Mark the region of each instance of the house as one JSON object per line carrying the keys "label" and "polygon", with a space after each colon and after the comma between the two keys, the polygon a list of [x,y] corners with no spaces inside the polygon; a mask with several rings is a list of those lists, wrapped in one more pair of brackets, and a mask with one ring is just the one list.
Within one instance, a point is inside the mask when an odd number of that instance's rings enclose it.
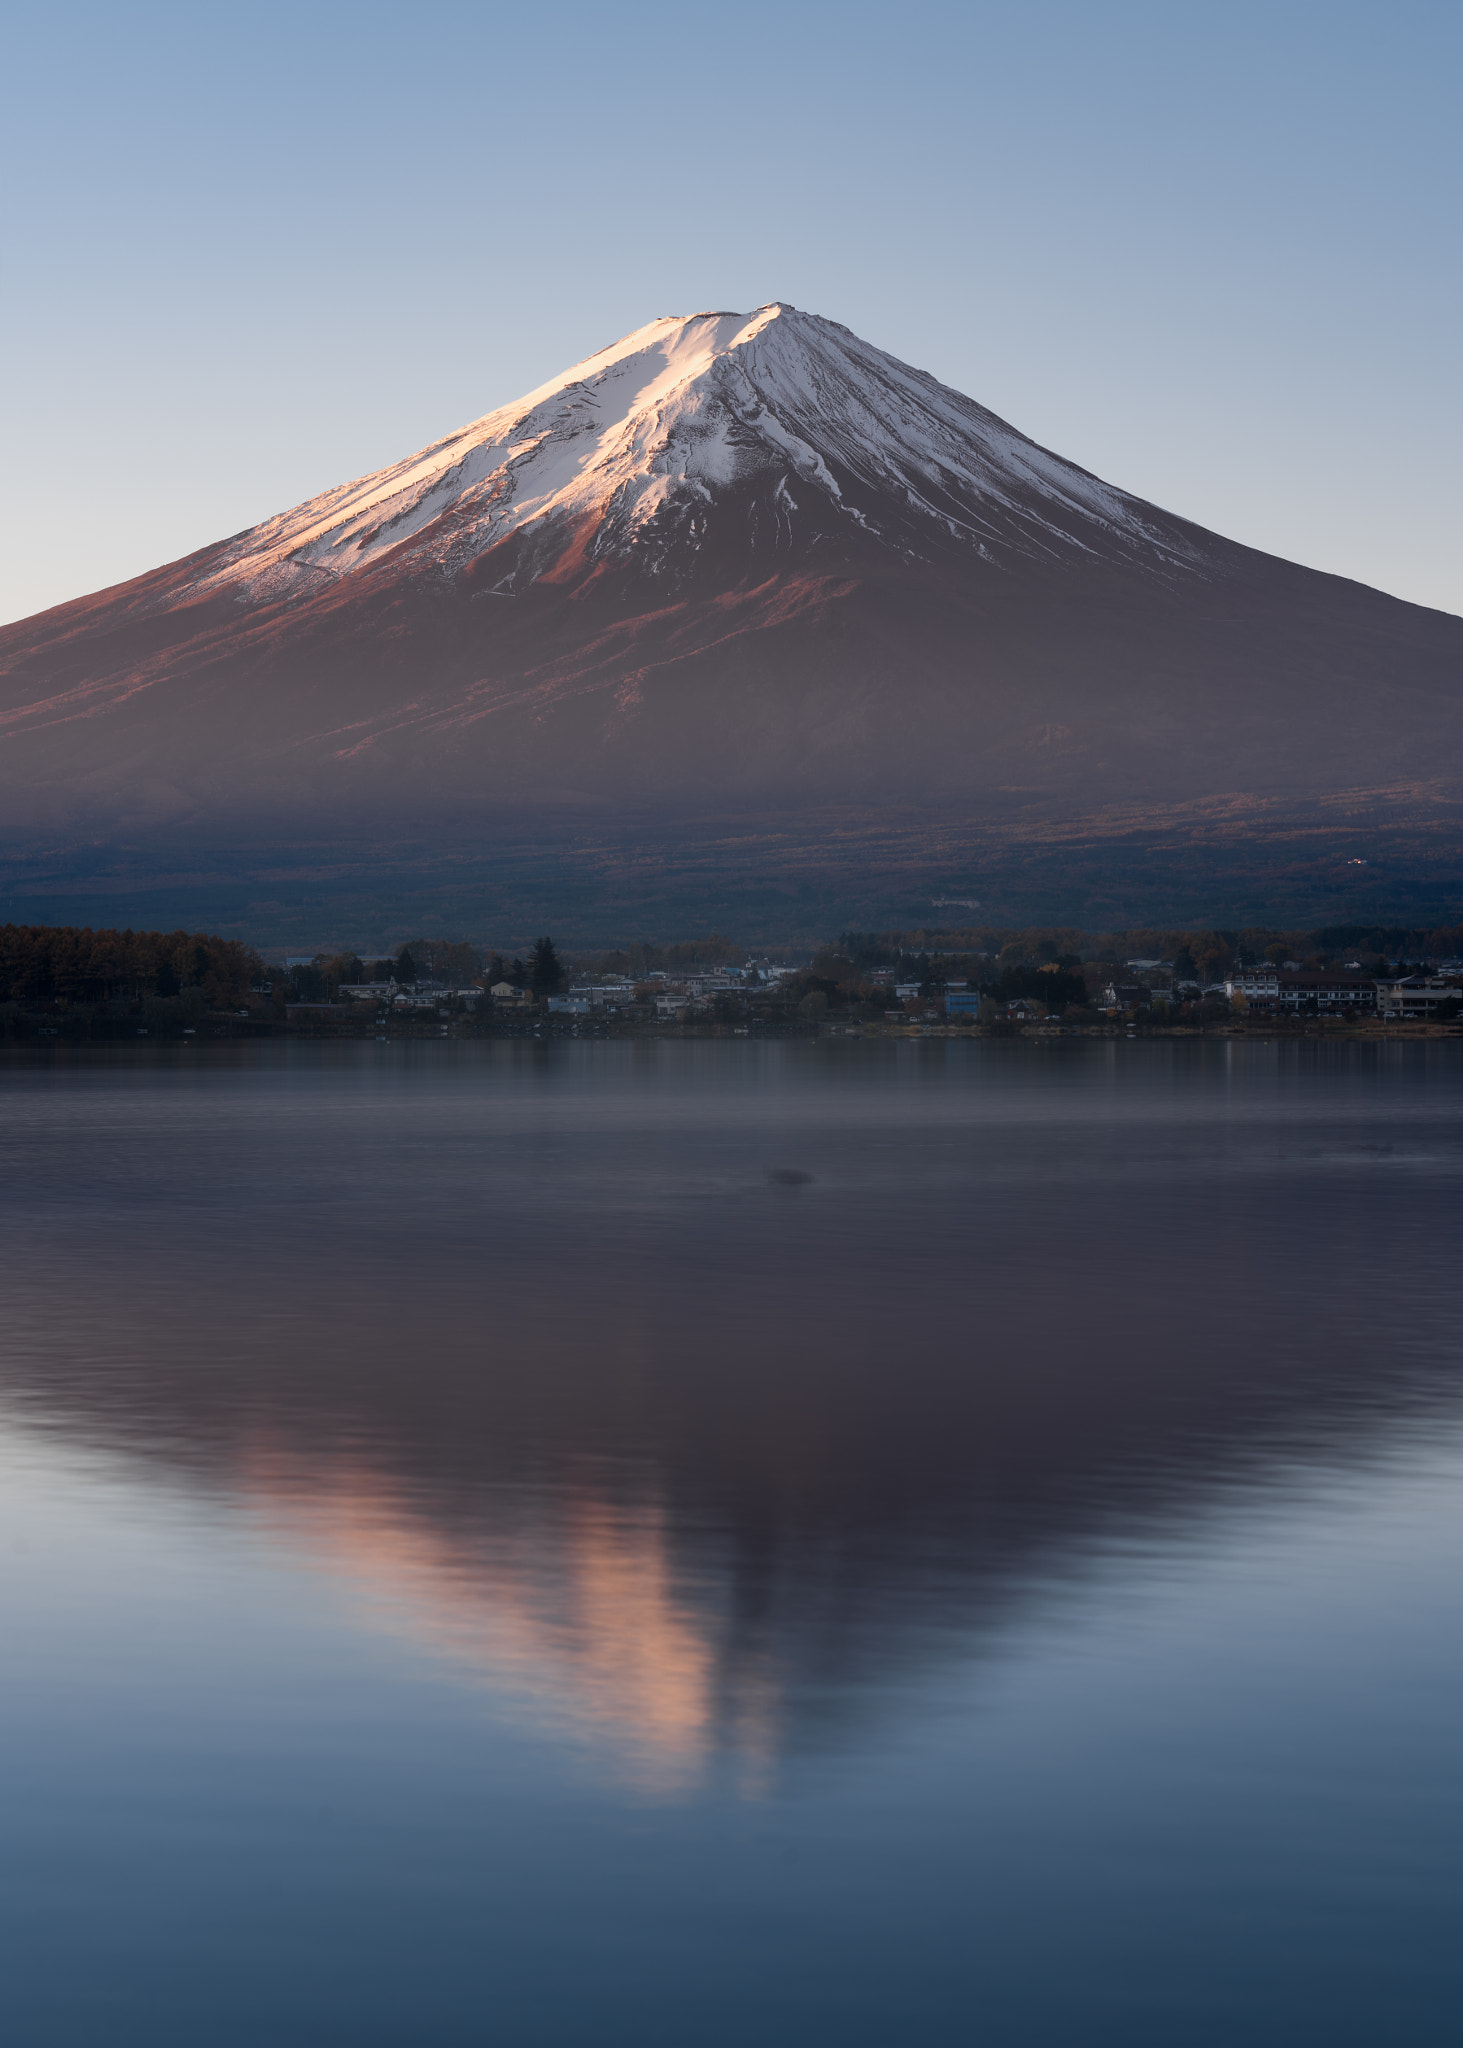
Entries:
{"label": "house", "polygon": [[981,999],[979,992],[952,987],[946,991],[945,1006],[947,1017],[973,1017],[977,1015]]}
{"label": "house", "polygon": [[1136,984],[1120,984],[1113,982],[1106,986],[1103,993],[1104,1005],[1111,1009],[1133,1010],[1151,1006],[1152,993],[1147,987]]}
{"label": "house", "polygon": [[578,1016],[590,1014],[592,1007],[588,997],[571,995],[548,998],[547,1007],[549,1013]]}

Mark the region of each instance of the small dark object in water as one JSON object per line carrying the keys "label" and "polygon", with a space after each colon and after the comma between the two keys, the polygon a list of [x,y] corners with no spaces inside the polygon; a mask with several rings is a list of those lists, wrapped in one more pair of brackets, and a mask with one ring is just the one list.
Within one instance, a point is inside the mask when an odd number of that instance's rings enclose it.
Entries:
{"label": "small dark object in water", "polygon": [[785,1186],[800,1186],[810,1183],[814,1177],[809,1173],[797,1168],[784,1167],[768,1169],[768,1178],[775,1184]]}

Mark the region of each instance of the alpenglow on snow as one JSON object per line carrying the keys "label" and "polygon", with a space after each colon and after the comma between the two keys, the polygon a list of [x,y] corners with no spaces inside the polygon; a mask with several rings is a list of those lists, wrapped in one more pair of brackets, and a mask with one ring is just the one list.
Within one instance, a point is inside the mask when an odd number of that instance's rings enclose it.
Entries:
{"label": "alpenglow on snow", "polygon": [[1180,552],[1144,504],[1041,448],[972,400],[860,340],[848,328],[780,303],[751,313],[710,312],[655,320],[531,392],[399,463],[324,493],[231,541],[193,589],[233,584],[255,599],[304,594],[322,575],[347,576],[395,549],[451,574],[517,530],[595,520],[597,554],[645,548],[653,567],[670,541],[694,547],[719,491],[769,475],[768,540],[797,517],[835,530],[843,523],[918,557],[936,536],[983,552],[1012,544],[1009,514],[1020,509],[1024,545],[1040,550],[1043,534],[1070,547],[1088,521],[1097,521],[1119,545],[1170,555]]}

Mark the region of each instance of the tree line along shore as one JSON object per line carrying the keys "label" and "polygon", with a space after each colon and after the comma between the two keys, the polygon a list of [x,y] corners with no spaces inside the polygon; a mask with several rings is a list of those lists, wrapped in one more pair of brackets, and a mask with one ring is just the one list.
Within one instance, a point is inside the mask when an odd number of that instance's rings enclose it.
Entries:
{"label": "tree line along shore", "polygon": [[[0,925],[0,1039],[7,1043],[94,1042],[200,1038],[590,1035],[949,1031],[1010,1035],[1030,1030],[1155,1031],[1383,1028],[1374,1014],[1263,1016],[1227,991],[1241,971],[1272,964],[1284,974],[1330,971],[1358,980],[1463,974],[1463,927],[1343,926],[1314,931],[1137,929],[1096,935],[1053,927],[847,932],[819,950],[760,951],[723,935],[571,953],[545,937],[515,952],[438,938],[412,938],[372,958],[351,949],[278,959],[216,934]],[[1430,1027],[1452,1029],[1460,1006],[1442,1002]]]}

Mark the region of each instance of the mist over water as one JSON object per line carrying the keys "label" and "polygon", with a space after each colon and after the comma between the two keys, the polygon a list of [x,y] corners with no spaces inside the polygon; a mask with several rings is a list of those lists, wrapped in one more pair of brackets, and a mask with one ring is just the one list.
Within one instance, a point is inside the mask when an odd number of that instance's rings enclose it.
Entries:
{"label": "mist over water", "polygon": [[999,2044],[1422,2043],[1449,2038],[1460,1985],[1463,1471],[1458,1284],[1463,1078],[1459,1047],[1167,1042],[304,1046],[10,1057],[1,1067],[0,1594],[8,2002],[26,2044],[149,2043],[879,2043],[974,2036]]}

